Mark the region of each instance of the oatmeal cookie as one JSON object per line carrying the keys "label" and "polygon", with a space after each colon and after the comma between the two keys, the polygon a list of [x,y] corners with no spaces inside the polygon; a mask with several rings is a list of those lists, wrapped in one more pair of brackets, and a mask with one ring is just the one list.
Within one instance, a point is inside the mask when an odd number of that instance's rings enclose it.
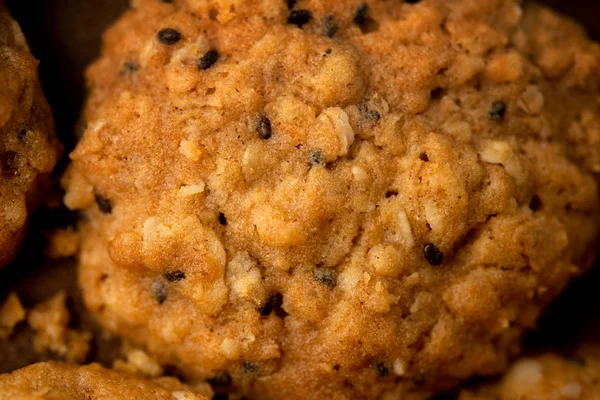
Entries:
{"label": "oatmeal cookie", "polygon": [[30,53],[27,43],[18,25],[10,16],[0,0],[0,268],[12,260],[24,235],[29,213],[39,202],[44,189],[48,183],[50,174],[59,156],[60,147],[54,135],[53,119],[50,108],[45,99],[38,78],[38,63]]}
{"label": "oatmeal cookie", "polygon": [[396,398],[416,390],[442,390],[474,375],[499,373],[519,348],[521,333],[534,326],[541,311],[573,277],[585,271],[593,260],[599,224],[597,175],[600,171],[600,46],[590,41],[578,25],[542,7],[511,0],[334,1],[230,0],[140,0],[106,33],[102,56],[87,72],[90,93],[84,116],[87,127],[64,180],[66,206],[82,212],[79,278],[87,305],[106,328],[146,347],[162,364],[178,368],[182,375],[234,387],[244,395],[263,399]]}
{"label": "oatmeal cookie", "polygon": [[0,394],[3,399],[20,400],[129,400],[208,400],[205,396],[198,394],[188,387],[180,383],[177,379],[165,377],[153,380],[148,380],[120,373],[103,368],[97,364],[93,364],[81,367],[53,362],[43,362],[24,368],[10,374],[0,375]]}
{"label": "oatmeal cookie", "polygon": [[578,356],[566,358],[550,353],[533,358],[525,358],[518,361],[512,366],[498,383],[488,385],[475,389],[461,391],[458,400],[569,400],[573,399],[584,400],[596,400],[600,398],[600,349],[596,346],[581,350]]}

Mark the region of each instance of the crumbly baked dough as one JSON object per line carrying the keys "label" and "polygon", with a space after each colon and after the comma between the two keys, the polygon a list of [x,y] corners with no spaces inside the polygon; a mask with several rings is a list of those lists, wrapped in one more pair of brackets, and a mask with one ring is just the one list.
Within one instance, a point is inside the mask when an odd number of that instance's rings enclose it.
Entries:
{"label": "crumbly baked dough", "polygon": [[550,353],[533,358],[525,358],[517,360],[498,383],[485,385],[479,388],[461,391],[458,400],[594,400],[600,399],[600,348],[596,347],[584,347],[576,357],[566,358]]}
{"label": "crumbly baked dough", "polygon": [[264,399],[397,398],[417,390],[443,390],[470,376],[499,373],[519,347],[522,332],[534,326],[543,307],[574,277],[587,269],[593,259],[599,222],[597,174],[600,170],[599,46],[589,40],[577,24],[533,4],[524,9],[514,0],[333,1],[231,0],[193,1],[139,0],[106,34],[102,56],[88,71],[89,97],[84,116],[88,125],[65,179],[67,207],[83,211],[80,281],[88,307],[108,329],[143,345],[163,364],[176,367],[186,376],[234,386],[243,395]]}
{"label": "crumbly baked dough", "polygon": [[0,398],[15,400],[169,400],[207,400],[206,396],[198,395],[174,378],[165,377],[152,380],[148,380],[106,369],[97,364],[93,364],[81,367],[53,362],[45,362],[32,365],[9,374],[0,375]]}
{"label": "crumbly baked dough", "polygon": [[12,260],[24,235],[29,213],[41,199],[41,195],[49,181],[49,176],[58,158],[60,146],[54,135],[53,119],[50,108],[45,99],[38,78],[38,63],[30,53],[27,43],[18,25],[10,16],[0,0],[0,268]]}

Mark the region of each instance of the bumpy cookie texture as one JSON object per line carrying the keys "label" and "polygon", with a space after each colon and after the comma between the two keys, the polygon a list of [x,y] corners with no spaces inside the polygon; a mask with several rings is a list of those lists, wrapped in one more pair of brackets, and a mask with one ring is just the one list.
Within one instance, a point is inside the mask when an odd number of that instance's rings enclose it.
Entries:
{"label": "bumpy cookie texture", "polygon": [[64,181],[68,208],[82,210],[88,218],[81,224],[80,281],[87,304],[107,328],[147,347],[164,364],[177,367],[186,376],[234,386],[245,395],[258,398],[398,398],[416,390],[441,390],[473,375],[498,373],[517,349],[522,331],[533,326],[542,309],[571,279],[591,265],[598,227],[598,191],[596,175],[600,171],[599,50],[574,23],[534,5],[523,11],[517,0],[335,1],[246,1],[140,0],[107,33],[102,57],[88,70],[90,94],[85,114],[88,125]]}
{"label": "bumpy cookie texture", "polygon": [[32,365],[12,373],[0,376],[0,396],[5,399],[18,400],[103,400],[107,399],[122,400],[136,399],[145,400],[207,400],[205,396],[199,395],[176,379],[166,377],[153,380],[148,380],[105,369],[96,364],[81,367],[51,362],[45,362]]}
{"label": "bumpy cookie texture", "polygon": [[597,346],[580,351],[580,355],[569,358],[565,358],[549,353],[533,358],[526,358],[516,361],[499,382],[495,384],[490,384],[477,389],[463,390],[457,399],[461,400],[595,400],[600,398],[600,352]]}
{"label": "bumpy cookie texture", "polygon": [[24,234],[29,212],[40,200],[40,196],[59,155],[59,145],[54,135],[53,119],[38,80],[38,63],[30,53],[24,37],[17,23],[11,17],[0,0],[0,268],[12,260]]}

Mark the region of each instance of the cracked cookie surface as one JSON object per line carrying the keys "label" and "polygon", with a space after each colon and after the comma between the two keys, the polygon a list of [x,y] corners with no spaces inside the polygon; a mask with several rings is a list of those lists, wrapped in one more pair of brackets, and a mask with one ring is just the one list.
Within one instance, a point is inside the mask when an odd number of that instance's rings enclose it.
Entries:
{"label": "cracked cookie surface", "polygon": [[83,211],[80,281],[88,307],[108,329],[147,347],[163,364],[177,367],[186,376],[231,386],[247,396],[261,398],[396,398],[421,390],[441,391],[470,376],[496,373],[505,368],[509,356],[517,352],[522,331],[532,327],[544,306],[574,277],[591,266],[597,234],[599,201],[596,175],[600,170],[599,78],[600,50],[576,24],[545,9],[509,0],[395,1],[246,1],[140,0],[106,33],[103,55],[88,71],[90,94],[84,116],[88,125],[64,181],[67,207]]}
{"label": "cracked cookie surface", "polygon": [[46,101],[38,79],[38,62],[31,54],[25,39],[16,21],[12,19],[3,3],[0,0],[0,268],[12,260],[25,233],[28,216],[33,208],[39,203],[41,195],[48,183],[50,174],[59,156],[60,147],[54,135],[53,119],[50,108]]}

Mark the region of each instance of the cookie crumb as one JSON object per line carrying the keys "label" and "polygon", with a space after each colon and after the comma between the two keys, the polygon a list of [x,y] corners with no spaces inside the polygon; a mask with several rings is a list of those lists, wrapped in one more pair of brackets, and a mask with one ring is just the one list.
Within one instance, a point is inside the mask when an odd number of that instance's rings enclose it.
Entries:
{"label": "cookie crumb", "polygon": [[9,337],[18,323],[24,320],[26,313],[17,295],[11,291],[0,309],[0,340],[3,340]]}
{"label": "cookie crumb", "polygon": [[164,370],[157,361],[157,360],[141,349],[135,348],[125,342],[122,350],[123,352],[124,360],[118,359],[113,363],[113,368],[117,370],[128,374],[151,378],[157,378],[164,374]]}
{"label": "cookie crumb", "polygon": [[68,328],[70,318],[70,314],[66,304],[66,293],[63,290],[52,297],[38,304],[29,311],[27,319],[29,326],[35,331],[34,346],[37,352],[42,353],[49,350],[68,362],[75,362],[79,363],[84,361],[90,350],[90,345],[91,335],[86,332],[79,332]]}

